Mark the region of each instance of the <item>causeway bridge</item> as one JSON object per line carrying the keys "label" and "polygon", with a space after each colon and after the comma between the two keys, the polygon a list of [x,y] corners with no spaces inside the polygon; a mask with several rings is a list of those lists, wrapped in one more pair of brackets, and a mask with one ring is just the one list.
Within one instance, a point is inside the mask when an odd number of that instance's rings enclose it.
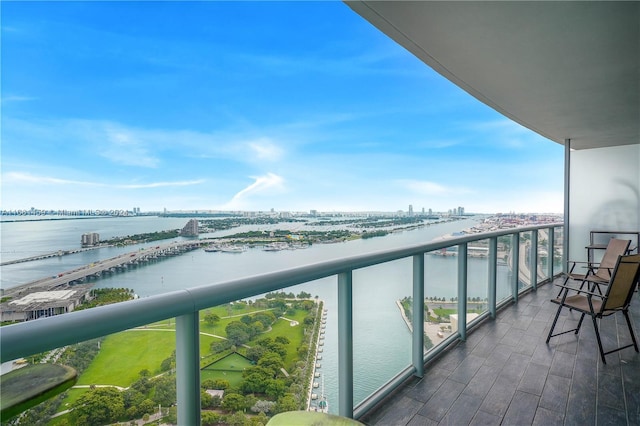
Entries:
{"label": "causeway bridge", "polygon": [[50,258],[55,257],[60,257],[66,255],[73,254],[105,247],[108,247],[105,245],[101,245],[101,246],[81,248],[80,249],[62,250],[54,251],[56,252],[45,253],[28,257],[1,262],[0,261],[0,266],[22,263]]}
{"label": "causeway bridge", "polygon": [[179,255],[189,251],[197,249],[204,245],[210,244],[213,240],[204,239],[200,240],[185,241],[166,243],[119,255],[115,257],[95,262],[76,269],[64,272],[56,275],[20,285],[12,288],[4,289],[3,296],[13,297],[37,291],[48,291],[66,287],[70,285],[84,283],[91,277],[98,277],[104,274],[108,274],[126,270],[132,267],[167,257]]}

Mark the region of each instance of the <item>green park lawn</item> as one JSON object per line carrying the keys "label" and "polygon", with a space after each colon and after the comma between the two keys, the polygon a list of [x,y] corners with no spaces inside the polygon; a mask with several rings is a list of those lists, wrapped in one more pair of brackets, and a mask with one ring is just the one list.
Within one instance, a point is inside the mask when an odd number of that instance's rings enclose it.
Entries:
{"label": "green park lawn", "polygon": [[298,321],[298,325],[294,326],[291,326],[289,321],[278,319],[273,325],[271,334],[274,336],[283,336],[290,340],[290,344],[286,345],[287,353],[285,360],[284,359],[285,366],[289,366],[290,364],[298,359],[297,350],[301,343],[304,337],[303,330],[303,321],[307,314],[307,311],[298,310],[295,315],[289,315],[285,314],[285,318]]}
{"label": "green park lawn", "polygon": [[[110,335],[103,341],[99,352],[91,364],[79,377],[77,385],[113,385],[126,388],[138,379],[140,371],[147,370],[153,375],[159,374],[162,361],[169,357],[175,349],[175,319],[171,319],[149,325],[143,329],[131,330]],[[201,366],[208,364],[221,355],[210,354],[210,344],[220,339],[202,333],[226,337],[225,327],[231,322],[239,320],[244,315],[263,310],[244,305],[242,309],[234,308],[230,310],[223,306],[200,311],[200,344]],[[296,351],[304,338],[302,322],[307,315],[306,311],[299,310],[293,315],[284,314],[286,318],[297,321],[299,325],[292,327],[288,321],[279,318],[274,324],[271,331],[263,334],[258,338],[281,336],[287,337],[289,341],[285,363],[288,366],[297,359]],[[201,380],[220,378],[227,380],[234,387],[242,382],[242,372],[225,371],[201,370]],[[88,389],[69,389],[60,410],[67,409]],[[221,320],[213,326],[206,323],[203,319],[208,312],[213,312],[220,316]]]}

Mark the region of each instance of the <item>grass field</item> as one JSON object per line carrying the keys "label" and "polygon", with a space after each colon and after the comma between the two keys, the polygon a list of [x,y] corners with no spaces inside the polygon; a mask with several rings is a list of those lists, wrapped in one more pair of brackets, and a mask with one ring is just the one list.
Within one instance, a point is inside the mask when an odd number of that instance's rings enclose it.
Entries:
{"label": "grass field", "polygon": [[226,372],[210,370],[201,370],[201,382],[211,379],[211,380],[222,379],[228,381],[231,387],[238,387],[242,383],[243,379],[242,372]]}
{"label": "grass field", "polygon": [[144,331],[127,331],[108,336],[103,342],[99,353],[89,367],[83,372],[78,381],[78,385],[89,385],[93,384],[112,385],[127,387],[139,378],[139,371],[146,369],[155,374],[159,373],[159,368],[162,361],[170,356],[175,347],[175,331]]}
{"label": "grass field", "polygon": [[201,381],[219,379],[227,380],[233,388],[239,386],[243,379],[242,373],[244,369],[252,366],[252,362],[243,356],[236,353],[232,353],[201,370]]}
{"label": "grass field", "polygon": [[285,315],[286,319],[296,320],[299,324],[295,326],[291,326],[289,321],[279,319],[272,325],[272,334],[275,336],[283,336],[289,339],[290,343],[286,345],[287,353],[285,360],[284,359],[285,367],[288,369],[290,365],[298,359],[297,350],[301,343],[304,337],[303,330],[303,321],[308,312],[298,310],[294,316]]}

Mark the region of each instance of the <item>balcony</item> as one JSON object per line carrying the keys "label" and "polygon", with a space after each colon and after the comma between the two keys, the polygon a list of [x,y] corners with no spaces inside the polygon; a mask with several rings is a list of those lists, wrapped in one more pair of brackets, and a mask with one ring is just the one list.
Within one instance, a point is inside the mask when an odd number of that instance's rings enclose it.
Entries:
{"label": "balcony", "polygon": [[[470,334],[465,342],[460,342],[428,366],[423,378],[414,378],[363,418],[367,425],[428,425],[499,424],[516,425],[600,424],[633,425],[640,423],[640,355],[630,348],[608,355],[606,365],[601,362],[592,325],[584,323],[578,336],[571,333],[553,338],[548,345],[544,343],[558,305],[549,302],[557,293],[557,287],[547,284],[519,298],[518,302],[499,312],[495,321],[487,321]],[[600,326],[606,339],[603,343],[607,349],[630,343],[623,315],[602,319]],[[564,330],[575,328],[579,314],[569,313],[560,317],[558,328],[564,323]],[[631,312],[636,331],[640,322],[640,296],[633,297]]]}
{"label": "balcony", "polygon": [[[337,277],[337,314],[338,369],[334,373],[339,395],[338,406],[333,410],[346,417],[364,418],[387,397],[402,389],[408,378],[423,377],[425,362],[427,367],[426,381],[437,367],[431,367],[433,360],[441,360],[452,366],[456,359],[485,335],[512,344],[520,342],[519,329],[541,324],[539,334],[544,332],[544,310],[533,310],[534,300],[547,299],[548,285],[539,289],[544,295],[541,299],[533,298],[538,287],[557,272],[559,263],[548,260],[547,253],[555,253],[558,260],[561,252],[562,228],[558,223],[483,233],[320,263],[204,287],[195,288],[4,327],[0,336],[2,362],[23,357],[82,341],[176,317],[176,368],[178,423],[188,425],[200,423],[200,386],[199,313],[207,308],[327,277]],[[372,393],[364,398],[354,398],[354,384],[362,378],[353,366],[363,364],[354,354],[354,342],[363,337],[354,326],[354,309],[360,305],[354,294],[354,282],[362,271],[396,262],[404,270],[401,274],[409,278],[407,288],[412,298],[411,323],[415,325],[402,350],[412,362],[395,372]],[[425,278],[433,275],[429,254],[456,247],[450,266],[456,269],[456,313],[471,312],[470,291],[480,291],[488,296],[477,317],[470,315],[468,321],[459,321],[451,332],[430,350],[425,350],[425,289],[430,287]],[[486,245],[486,256],[476,262],[485,266],[486,275],[479,281],[483,284],[469,286],[469,261],[473,255],[470,245],[475,246]],[[449,401],[444,406],[451,407],[459,396],[444,390],[437,395]],[[527,364],[520,364],[512,374],[527,377]],[[496,321],[499,309],[523,298],[513,311],[501,311]],[[470,368],[479,367],[477,354],[470,356]],[[379,379],[377,370],[368,370],[366,379]],[[477,348],[485,348],[485,358],[489,355],[487,344],[494,343],[489,339]],[[499,261],[502,269],[511,271],[507,274],[498,273]],[[454,374],[469,375],[460,369]],[[512,322],[514,332],[505,327]],[[530,344],[521,344],[522,348],[530,348]],[[514,351],[516,360],[522,355]],[[554,352],[565,353],[557,348]],[[384,416],[378,420],[384,423]]]}

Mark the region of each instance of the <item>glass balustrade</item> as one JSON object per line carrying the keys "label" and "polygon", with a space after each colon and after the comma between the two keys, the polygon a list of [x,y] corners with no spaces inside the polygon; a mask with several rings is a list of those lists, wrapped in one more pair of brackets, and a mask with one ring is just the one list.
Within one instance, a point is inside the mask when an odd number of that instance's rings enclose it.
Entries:
{"label": "glass balustrade", "polygon": [[[185,424],[197,424],[202,416],[213,417],[208,408],[232,415],[238,411],[262,418],[282,409],[327,409],[332,413],[358,418],[412,375],[422,376],[424,363],[447,347],[449,343],[466,338],[468,328],[480,320],[495,315],[496,309],[556,274],[561,269],[562,227],[555,224],[478,234],[324,262],[131,301],[3,327],[0,348],[3,362],[23,358],[33,362],[52,353],[67,353],[59,362],[70,363],[70,354],[88,353],[76,386],[59,397],[57,408],[37,411],[44,417],[72,409],[59,417],[83,415],[80,403],[105,386],[117,386],[119,421],[163,414],[165,420]],[[265,360],[264,352],[281,353]],[[258,377],[268,369],[272,377]]]}

